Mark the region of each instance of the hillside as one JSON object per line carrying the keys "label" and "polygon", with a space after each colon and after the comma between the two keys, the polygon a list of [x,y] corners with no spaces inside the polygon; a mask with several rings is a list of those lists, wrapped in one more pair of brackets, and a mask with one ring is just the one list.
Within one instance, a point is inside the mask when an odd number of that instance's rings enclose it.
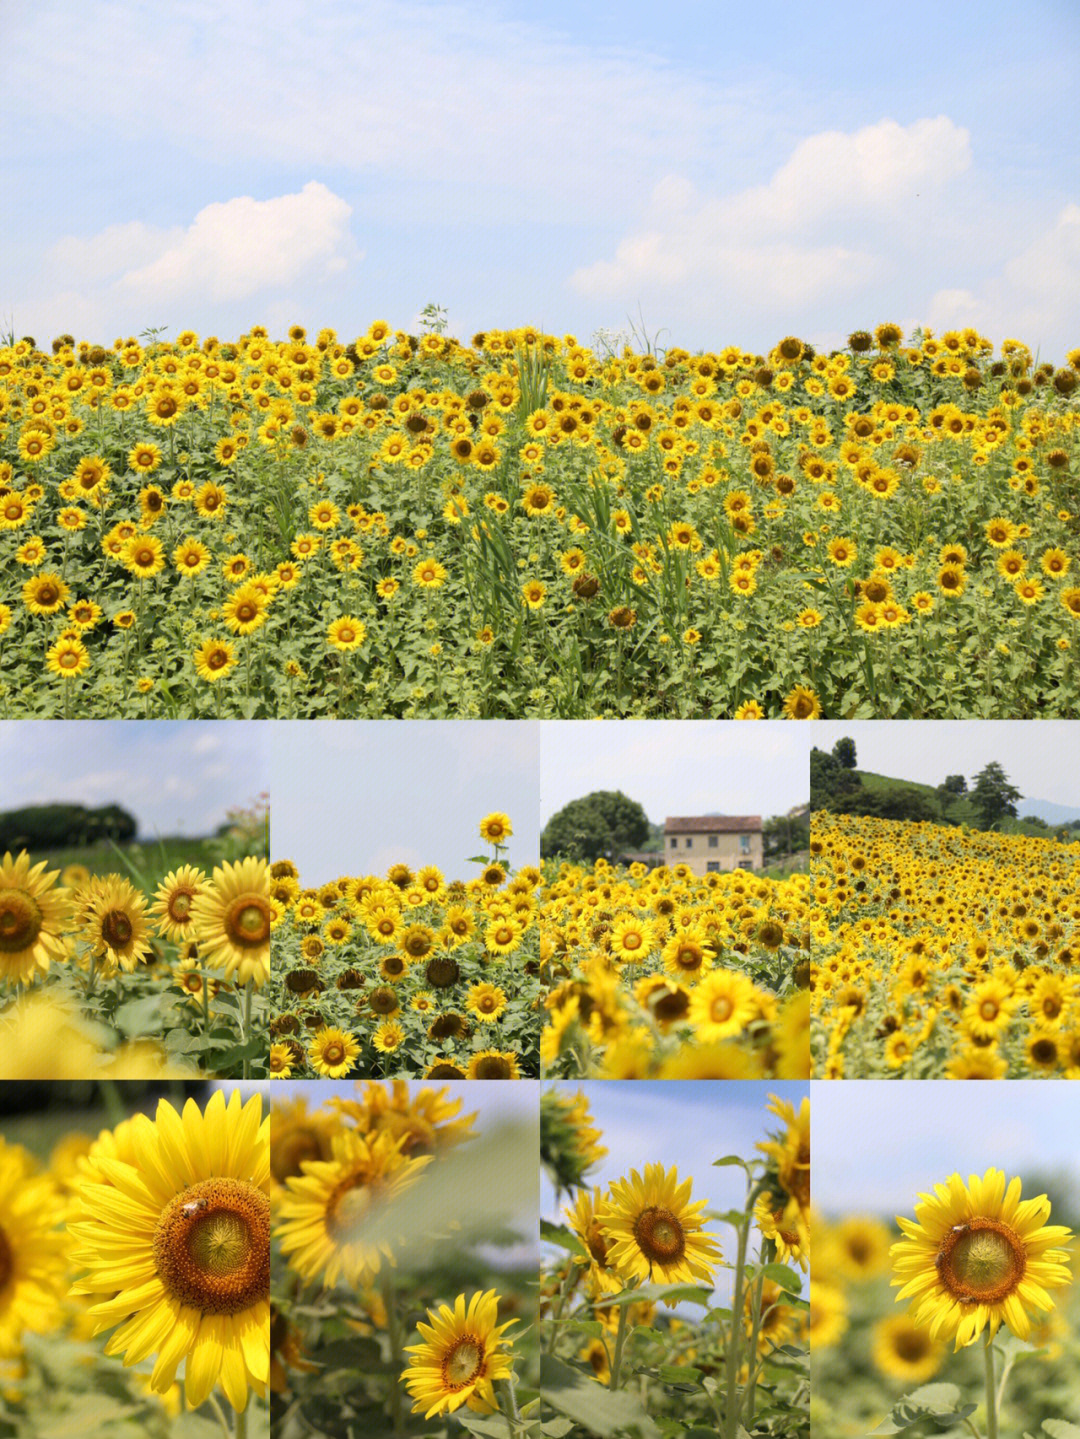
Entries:
{"label": "hillside", "polygon": [[[934,822],[980,828],[979,818],[968,794],[942,797],[934,785],[887,776],[857,768],[847,772],[858,781],[863,791],[883,800],[917,796],[928,808],[927,819]],[[998,829],[1003,833],[1045,836],[1068,822],[1067,818],[1047,825],[1036,815],[1003,820]],[[1072,810],[1046,802],[1029,802],[1052,814],[1056,809],[1064,816],[1072,817]],[[847,808],[846,804],[825,805],[815,796],[814,808]],[[1017,807],[1023,809],[1025,801]]]}

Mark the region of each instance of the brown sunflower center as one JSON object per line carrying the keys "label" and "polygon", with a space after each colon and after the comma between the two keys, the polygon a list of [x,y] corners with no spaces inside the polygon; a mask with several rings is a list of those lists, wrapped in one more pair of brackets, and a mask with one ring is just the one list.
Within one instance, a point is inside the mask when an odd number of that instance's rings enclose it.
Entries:
{"label": "brown sunflower center", "polygon": [[348,1243],[356,1240],[358,1227],[364,1222],[378,1197],[379,1187],[377,1182],[366,1183],[363,1174],[353,1174],[331,1196],[327,1206],[326,1221],[327,1234],[335,1242]]}
{"label": "brown sunflower center", "polygon": [[240,948],[257,949],[268,943],[273,915],[271,905],[264,895],[246,892],[234,899],[228,909],[225,922],[226,933],[233,944]]}
{"label": "brown sunflower center", "polygon": [[993,1304],[1002,1301],[1016,1290],[1024,1276],[1026,1267],[1026,1251],[1017,1233],[1003,1221],[984,1217],[976,1217],[964,1224],[954,1226],[945,1237],[935,1261],[941,1281],[954,1299],[961,1303]]}
{"label": "brown sunflower center", "polygon": [[484,1349],[479,1339],[472,1335],[463,1335],[443,1357],[441,1367],[445,1388],[457,1391],[472,1383],[481,1372],[484,1362]]}
{"label": "brown sunflower center", "polygon": [[42,912],[34,899],[23,890],[3,887],[0,891],[0,953],[16,953],[27,949],[35,943],[40,933],[43,922]]}
{"label": "brown sunflower center", "polygon": [[642,937],[638,932],[630,931],[623,936],[622,943],[624,949],[634,950],[640,947],[642,943]]}
{"label": "brown sunflower center", "polygon": [[726,1022],[730,1017],[733,1011],[733,1005],[729,996],[721,995],[714,998],[710,1007],[710,1015],[712,1020],[718,1023]]}
{"label": "brown sunflower center", "polygon": [[167,910],[170,920],[178,924],[186,924],[190,919],[194,889],[178,889],[169,896],[167,904]]}
{"label": "brown sunflower center", "polygon": [[477,1062],[475,1068],[475,1074],[478,1079],[509,1079],[512,1073],[510,1063],[501,1056],[495,1055],[481,1057]]}
{"label": "brown sunflower center", "polygon": [[169,1202],[157,1223],[153,1243],[156,1270],[169,1296],[205,1314],[234,1315],[268,1298],[270,1269],[270,1208],[267,1196],[252,1184],[231,1178],[211,1178],[187,1187]]}
{"label": "brown sunflower center", "polygon": [[325,1046],[323,1053],[323,1058],[325,1063],[332,1065],[337,1065],[341,1063],[344,1057],[344,1050],[342,1045],[337,1042],[333,1042]]}
{"label": "brown sunflower center", "polygon": [[123,948],[131,941],[133,934],[133,926],[130,918],[123,910],[110,910],[103,915],[101,921],[101,935],[110,948],[117,949]]}
{"label": "brown sunflower center", "polygon": [[894,1348],[898,1357],[908,1363],[916,1363],[925,1359],[930,1351],[931,1341],[928,1332],[913,1327],[903,1331],[894,1337]]}
{"label": "brown sunflower center", "polygon": [[648,1206],[634,1220],[633,1234],[639,1248],[649,1263],[670,1264],[681,1259],[685,1251],[685,1235],[682,1225],[671,1211],[660,1206]]}

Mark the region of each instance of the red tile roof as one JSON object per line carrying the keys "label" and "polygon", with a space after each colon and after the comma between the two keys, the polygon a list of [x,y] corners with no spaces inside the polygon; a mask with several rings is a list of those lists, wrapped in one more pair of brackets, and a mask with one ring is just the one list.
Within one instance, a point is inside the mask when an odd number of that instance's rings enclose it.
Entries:
{"label": "red tile roof", "polygon": [[669,817],[665,819],[664,834],[750,833],[762,831],[762,816],[732,816],[712,815],[693,817]]}

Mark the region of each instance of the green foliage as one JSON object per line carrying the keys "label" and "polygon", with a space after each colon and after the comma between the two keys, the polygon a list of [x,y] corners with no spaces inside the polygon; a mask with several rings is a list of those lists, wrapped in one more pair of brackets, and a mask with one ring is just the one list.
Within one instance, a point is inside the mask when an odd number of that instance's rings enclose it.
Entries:
{"label": "green foliage", "polygon": [[568,803],[547,822],[541,837],[541,854],[545,859],[559,856],[580,862],[591,862],[599,858],[613,859],[625,850],[637,848],[650,836],[649,821],[642,806],[619,791],[597,791]]}
{"label": "green foliage", "polygon": [[122,843],[132,840],[137,833],[137,823],[134,817],[120,805],[114,804],[93,808],[71,803],[28,806],[0,813],[0,851],[37,850],[52,850],[74,846],[87,846],[106,840]]}

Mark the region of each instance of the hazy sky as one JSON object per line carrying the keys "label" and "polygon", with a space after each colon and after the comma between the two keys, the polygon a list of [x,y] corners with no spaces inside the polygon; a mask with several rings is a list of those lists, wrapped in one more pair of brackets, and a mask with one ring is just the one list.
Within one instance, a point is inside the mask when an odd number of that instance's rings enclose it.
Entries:
{"label": "hazy sky", "polygon": [[260,793],[269,790],[269,726],[262,722],[226,721],[0,721],[0,773],[3,777],[2,809],[55,802],[73,802],[95,807],[117,802],[137,819],[141,839],[178,835],[196,837],[214,833],[231,808],[247,807]]}
{"label": "hazy sky", "polygon": [[479,871],[465,860],[492,850],[479,838],[479,822],[493,810],[508,814],[513,827],[508,856],[513,867],[539,862],[537,737],[534,723],[509,721],[330,721],[273,722],[272,726],[273,809],[271,819],[271,855],[295,861],[305,885],[317,885],[345,874],[383,873],[394,862],[437,865],[448,879],[469,879]]}
{"label": "hazy sky", "polygon": [[850,736],[855,742],[859,769],[934,785],[942,782],[948,774],[963,774],[970,781],[989,761],[998,761],[1025,799],[1039,799],[1080,808],[1080,721],[1016,721],[942,720],[913,723],[900,721],[820,721],[813,726],[813,742],[819,749],[831,749],[841,736]]}
{"label": "hazy sky", "polygon": [[378,317],[409,329],[428,300],[448,306],[452,332],[530,324],[582,337],[633,318],[662,343],[717,349],[732,342],[761,351],[792,331],[824,348],[878,321],[979,327],[997,343],[1014,334],[1057,361],[1074,344],[1080,305],[1080,187],[1075,159],[1075,79],[1080,67],[1080,14],[1073,0],[1030,0],[1021,13],[1001,0],[972,9],[913,0],[905,6],[692,0],[527,4],[522,0],[422,4],[422,0],[315,0],[301,7],[283,0],[177,0],[165,7],[147,0],[5,0],[0,21],[0,183],[13,217],[0,242],[0,316],[46,343],[61,330],[104,343],[152,325],[232,336],[258,321],[279,335],[294,321],[352,338]]}
{"label": "hazy sky", "polygon": [[777,815],[809,800],[809,752],[818,729],[783,721],[550,721],[540,722],[540,799],[543,824],[569,801],[597,790],[620,790],[642,805],[651,821],[662,824],[667,816],[715,813]]}
{"label": "hazy sky", "polygon": [[[609,1152],[588,1174],[589,1185],[603,1188],[635,1169],[643,1174],[645,1165],[659,1163],[667,1169],[677,1167],[680,1179],[693,1178],[692,1201],[707,1197],[709,1210],[722,1211],[742,1206],[745,1198],[745,1173],[737,1166],[714,1168],[714,1160],[734,1153],[747,1160],[759,1156],[754,1146],[787,1126],[767,1109],[772,1094],[788,1102],[798,1111],[802,1098],[810,1093],[809,1083],[741,1081],[604,1081],[560,1083],[554,1086],[571,1094],[583,1089],[589,1097],[592,1118]],[[544,1174],[541,1180],[541,1216],[558,1223],[564,1220],[556,1211],[553,1187]],[[733,1230],[728,1226],[711,1224],[725,1258],[732,1259]],[[723,1297],[730,1293],[728,1272],[722,1270],[717,1277],[717,1293]]]}
{"label": "hazy sky", "polygon": [[897,1214],[911,1214],[916,1195],[959,1172],[964,1178],[992,1167],[1003,1169],[1008,1177],[1030,1171],[1066,1170],[1080,1180],[1076,1136],[1080,1129],[1080,1087],[1069,1081],[1034,1081],[988,1085],[947,1081],[906,1082],[850,1081],[815,1084],[812,1109],[812,1193],[815,1206],[827,1213],[878,1212],[891,1219]]}

